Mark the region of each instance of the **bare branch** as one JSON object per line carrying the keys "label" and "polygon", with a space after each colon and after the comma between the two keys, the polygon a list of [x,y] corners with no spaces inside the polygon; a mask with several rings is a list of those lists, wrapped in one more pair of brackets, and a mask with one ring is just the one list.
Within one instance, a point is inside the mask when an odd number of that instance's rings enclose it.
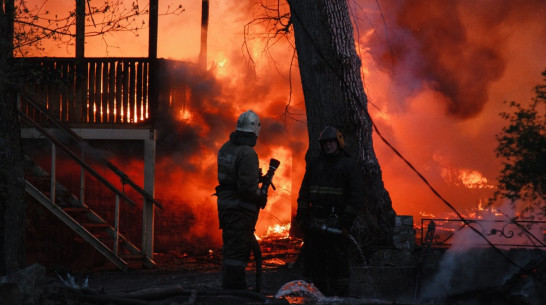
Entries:
{"label": "bare branch", "polygon": [[[57,41],[59,45],[72,44],[75,37],[76,17],[75,8],[69,11],[63,16],[53,15],[43,8],[48,0],[44,0],[40,5],[30,8],[25,1],[20,1],[16,9],[15,47],[22,56],[27,53],[33,48],[40,50],[43,40],[50,39]],[[146,17],[149,13],[148,4],[142,7],[139,4],[138,0],[133,1],[131,6],[127,7],[122,0],[103,1],[99,6],[93,6],[91,2],[86,0],[87,7],[86,18],[89,23],[86,27],[86,37],[102,36],[118,32],[131,32],[138,36],[140,31],[146,27]],[[170,4],[160,15],[178,15],[185,11],[181,4],[175,6]],[[107,42],[104,36],[103,41]]]}

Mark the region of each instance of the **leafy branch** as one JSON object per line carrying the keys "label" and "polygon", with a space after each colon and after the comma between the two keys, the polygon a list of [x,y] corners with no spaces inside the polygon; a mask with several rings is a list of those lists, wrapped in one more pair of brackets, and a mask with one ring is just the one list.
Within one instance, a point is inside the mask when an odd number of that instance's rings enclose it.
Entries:
{"label": "leafy branch", "polygon": [[545,216],[546,214],[546,112],[546,69],[542,74],[545,82],[536,86],[535,91],[536,96],[526,108],[515,101],[509,102],[513,112],[503,112],[499,115],[509,122],[496,137],[498,144],[495,154],[502,159],[502,169],[498,181],[498,190],[494,195],[494,199],[501,197],[510,199],[514,204],[518,200],[531,202],[529,209],[533,207],[540,208]]}

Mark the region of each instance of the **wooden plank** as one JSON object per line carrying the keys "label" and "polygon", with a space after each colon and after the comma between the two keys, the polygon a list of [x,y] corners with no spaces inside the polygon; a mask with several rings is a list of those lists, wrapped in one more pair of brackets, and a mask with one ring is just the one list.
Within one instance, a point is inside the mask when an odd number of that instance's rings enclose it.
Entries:
{"label": "wooden plank", "polygon": [[115,109],[115,99],[116,89],[115,91],[116,77],[115,69],[116,63],[114,62],[110,62],[109,69],[109,75],[108,94],[109,92],[108,99],[108,107],[109,113],[108,117],[107,122],[112,123],[115,121],[115,115],[114,117]]}
{"label": "wooden plank", "polygon": [[102,87],[101,108],[101,123],[105,122],[107,121],[108,111],[108,94],[109,86],[108,88],[109,81],[108,77],[109,77],[108,69],[109,63],[105,61],[105,62],[102,63],[103,67],[102,83]]}
{"label": "wooden plank", "polygon": [[144,62],[143,73],[143,96],[144,116],[144,120],[148,120],[149,97],[148,95],[149,77],[149,64],[148,62]]}
{"label": "wooden plank", "polygon": [[57,63],[53,61],[49,61],[49,71],[50,77],[52,81],[48,85],[50,93],[49,100],[50,108],[50,112],[56,120],[61,120],[61,106],[60,85],[61,81],[59,68]]}
{"label": "wooden plank", "polygon": [[116,76],[116,109],[115,122],[117,123],[121,123],[122,103],[122,90],[123,72],[123,68],[122,64],[119,60],[117,63]]}
{"label": "wooden plank", "polygon": [[83,112],[84,122],[94,122],[93,118],[94,118],[93,114],[95,95],[95,71],[96,67],[94,62],[89,62],[88,81],[88,88],[89,94],[88,92],[88,97],[84,102],[87,106],[84,113]]}
{"label": "wooden plank", "polygon": [[84,122],[85,101],[87,93],[87,63],[83,59],[77,60],[76,67],[75,76],[76,94],[74,102],[74,115],[72,116],[73,122]]}
{"label": "wooden plank", "polygon": [[141,62],[137,62],[134,64],[136,64],[135,68],[137,69],[137,77],[136,82],[137,80],[136,89],[136,101],[135,122],[139,122],[144,119],[143,118],[143,109],[142,96],[142,92],[143,80],[142,82],[143,75],[142,71],[143,63]]}
{"label": "wooden plank", "polygon": [[123,94],[122,92],[123,98],[122,105],[123,109],[122,118],[122,123],[127,123],[128,119],[129,109],[128,110],[129,104],[129,66],[128,62],[124,62],[123,79]]}
{"label": "wooden plank", "polygon": [[69,102],[68,96],[69,92],[68,81],[69,81],[68,74],[68,70],[69,64],[66,62],[59,62],[61,74],[61,82],[60,93],[61,97],[60,104],[61,111],[60,120],[62,123],[68,121],[68,112]]}
{"label": "wooden plank", "polygon": [[102,108],[101,100],[102,96],[102,62],[98,61],[96,62],[95,63],[96,67],[95,80],[95,103],[93,114],[93,118],[94,118],[93,122],[98,123],[100,123],[100,119]]}
{"label": "wooden plank", "polygon": [[[46,61],[42,61],[43,66],[43,70],[45,82],[44,80],[41,84],[41,91],[43,92],[44,100],[44,108],[49,110],[51,106],[50,104],[51,92],[49,84],[47,80],[49,76],[50,70],[51,72],[50,62]],[[42,123],[48,120],[39,112],[36,112],[36,114],[38,122]]]}
{"label": "wooden plank", "polygon": [[77,122],[78,115],[76,113],[76,104],[77,106],[76,100],[78,87],[77,86],[77,67],[75,63],[72,63],[67,66],[69,67],[68,72],[68,118],[67,122]]}
{"label": "wooden plank", "polygon": [[130,67],[129,74],[129,105],[128,107],[129,111],[128,118],[129,118],[128,122],[132,123],[136,122],[137,118],[136,117],[136,104],[135,106],[136,96],[135,83],[136,75],[135,71],[136,67],[135,63],[131,60],[129,63],[129,69]]}

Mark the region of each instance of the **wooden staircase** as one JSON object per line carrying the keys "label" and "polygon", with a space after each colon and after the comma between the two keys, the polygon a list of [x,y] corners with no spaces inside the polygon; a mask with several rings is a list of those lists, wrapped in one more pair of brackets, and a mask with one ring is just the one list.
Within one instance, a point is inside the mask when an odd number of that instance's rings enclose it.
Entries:
{"label": "wooden staircase", "polygon": [[[90,165],[83,160],[58,138],[43,127],[23,112],[19,111],[21,121],[29,124],[52,142],[52,163],[51,174],[27,157],[25,158],[26,170],[26,191],[29,195],[46,208],[118,268],[124,271],[134,268],[140,268],[144,267],[151,268],[156,265],[152,258],[147,255],[119,231],[120,202],[126,203],[134,207],[135,203],[122,191],[111,184]],[[89,206],[85,202],[82,191],[79,198],[62,185],[55,177],[56,147],[60,147],[68,157],[78,164],[83,172],[90,174],[108,190],[115,194],[115,201],[112,205],[114,209],[114,223],[109,223]],[[155,199],[136,184],[126,175],[108,161],[104,160],[106,166],[122,179],[123,183],[133,187],[142,198],[144,202],[148,201],[161,208],[161,206]],[[70,135],[72,141],[77,143],[81,147],[90,147],[82,139],[50,117],[39,105],[35,105],[42,114],[48,117],[49,123],[53,123],[56,129],[64,131],[64,136]],[[85,183],[82,173],[82,185]]]}

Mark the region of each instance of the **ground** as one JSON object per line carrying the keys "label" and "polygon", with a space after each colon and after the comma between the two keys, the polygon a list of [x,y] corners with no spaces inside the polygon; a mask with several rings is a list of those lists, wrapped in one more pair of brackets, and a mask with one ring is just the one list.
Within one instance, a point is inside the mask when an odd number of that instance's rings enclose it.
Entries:
{"label": "ground", "polygon": [[[295,280],[302,280],[298,257],[301,240],[295,239],[276,239],[260,242],[263,255],[263,284],[259,294],[251,288],[256,287],[255,262],[250,263],[247,269],[247,283],[250,289],[243,291],[222,291],[221,286],[221,254],[212,252],[206,255],[158,254],[153,258],[159,263],[155,269],[136,269],[125,272],[112,268],[96,268],[84,271],[59,271],[59,275],[65,279],[68,272],[73,279],[76,285],[89,284],[82,289],[68,288],[54,272],[47,271],[47,282],[39,303],[7,303],[5,304],[49,305],[141,304],[154,305],[200,304],[205,305],[298,304],[344,305],[383,304],[421,304],[417,302],[395,302],[390,300],[368,299],[362,296],[346,298],[311,298],[293,297],[282,299],[274,297],[285,284]],[[504,285],[476,289],[457,294],[436,303],[428,300],[422,304],[430,305],[543,305],[545,300],[543,293],[545,287],[544,280],[537,281],[533,278],[542,279],[546,273],[546,264],[542,264],[532,276],[516,276]],[[388,285],[399,285],[412,287],[414,277],[397,283],[388,280]],[[370,279],[381,280],[396,278],[391,274],[381,272]],[[367,284],[353,277],[353,283],[357,285]],[[4,304],[2,297],[0,290],[0,304]],[[385,272],[388,268],[376,268]],[[374,287],[382,287],[376,281]],[[494,261],[487,256],[485,261]],[[472,280],[467,277],[466,282]],[[542,258],[543,252],[539,251]]]}
{"label": "ground", "polygon": [[[227,292],[221,290],[221,258],[215,255],[196,256],[169,254],[159,254],[154,258],[158,264],[157,268],[149,269],[131,270],[127,272],[116,270],[93,270],[82,272],[72,272],[76,284],[81,285],[87,278],[88,288],[77,290],[67,289],[56,274],[48,274],[47,293],[42,302],[46,305],[99,304],[203,304],[262,304],[268,299],[268,304],[282,285],[290,281],[300,279],[299,270],[295,265],[301,240],[288,239],[271,241],[262,243],[263,261],[262,286],[261,293],[255,293],[256,281],[255,262],[250,263],[247,269],[247,283],[250,290],[243,292]],[[129,297],[128,293],[141,294],[138,298]]]}

